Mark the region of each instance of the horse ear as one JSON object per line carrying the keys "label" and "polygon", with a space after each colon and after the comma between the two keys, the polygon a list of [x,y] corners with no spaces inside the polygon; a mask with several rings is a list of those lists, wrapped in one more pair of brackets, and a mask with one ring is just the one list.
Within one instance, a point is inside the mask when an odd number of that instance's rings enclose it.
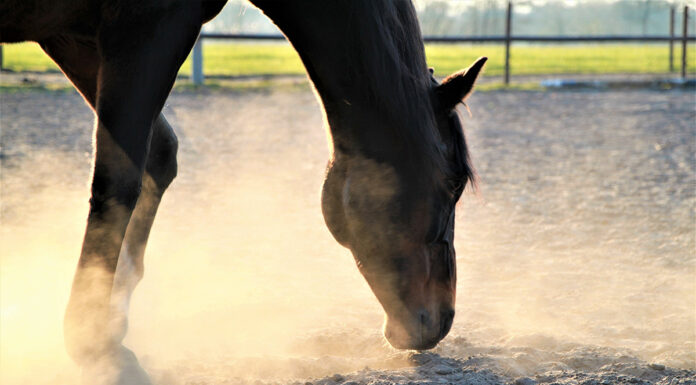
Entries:
{"label": "horse ear", "polygon": [[436,89],[436,94],[440,102],[441,106],[448,110],[454,109],[456,105],[466,99],[473,89],[474,84],[483,66],[487,60],[487,57],[481,57],[468,68],[455,73],[447,77]]}

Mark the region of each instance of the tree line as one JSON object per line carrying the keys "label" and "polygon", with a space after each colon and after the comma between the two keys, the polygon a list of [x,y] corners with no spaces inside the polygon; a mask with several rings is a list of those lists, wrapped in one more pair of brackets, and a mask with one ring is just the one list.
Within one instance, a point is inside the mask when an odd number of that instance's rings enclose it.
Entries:
{"label": "tree line", "polygon": [[[562,36],[589,35],[667,35],[669,31],[669,14],[671,6],[676,5],[675,30],[678,35],[681,30],[681,9],[684,3],[659,0],[518,0],[513,2],[512,35]],[[424,35],[449,36],[498,36],[504,34],[507,0],[415,0]],[[221,14],[205,27],[205,31],[223,33],[279,33],[272,23],[256,9],[243,0],[231,0]],[[694,31],[693,15],[688,26],[691,35]]]}

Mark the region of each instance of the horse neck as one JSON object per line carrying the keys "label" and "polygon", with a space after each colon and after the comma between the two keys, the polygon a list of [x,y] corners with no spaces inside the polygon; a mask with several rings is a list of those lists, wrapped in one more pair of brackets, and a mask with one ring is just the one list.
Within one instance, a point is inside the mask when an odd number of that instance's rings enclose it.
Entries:
{"label": "horse neck", "polygon": [[[292,1],[252,0],[254,4],[263,10],[283,32],[299,54],[323,104],[335,149],[377,151],[384,157],[399,157],[399,151],[433,141],[432,116],[429,97],[430,79],[426,64],[421,34],[412,4],[404,0],[341,0],[327,1],[305,0]],[[384,151],[385,143],[390,143],[390,151]]]}

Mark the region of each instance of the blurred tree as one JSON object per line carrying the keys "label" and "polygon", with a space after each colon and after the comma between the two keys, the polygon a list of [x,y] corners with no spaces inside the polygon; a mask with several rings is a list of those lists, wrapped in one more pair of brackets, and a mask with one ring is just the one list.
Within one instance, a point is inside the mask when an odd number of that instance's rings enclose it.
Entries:
{"label": "blurred tree", "polygon": [[650,10],[651,0],[645,0],[644,3],[644,7],[642,21],[642,31],[643,35],[647,35],[648,26],[648,22],[650,15]]}
{"label": "blurred tree", "polygon": [[[558,0],[514,0],[513,35],[664,35],[668,33],[669,21],[669,9],[674,4],[678,5],[680,14],[685,0],[584,0],[580,1]],[[504,33],[506,5],[508,0],[416,0],[415,4],[421,21],[422,31],[426,35],[471,36],[499,36]],[[273,24],[259,11],[244,0],[230,0],[221,15],[205,26],[204,30],[210,32],[245,33],[279,33]],[[675,29],[681,30],[681,14],[676,21]],[[696,6],[696,0],[688,0],[692,6]],[[696,23],[692,22],[689,27],[692,32]]]}

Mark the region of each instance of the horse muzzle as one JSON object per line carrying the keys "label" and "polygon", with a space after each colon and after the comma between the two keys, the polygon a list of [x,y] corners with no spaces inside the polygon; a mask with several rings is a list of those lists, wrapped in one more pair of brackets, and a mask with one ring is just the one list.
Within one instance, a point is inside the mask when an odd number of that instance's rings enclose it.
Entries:
{"label": "horse muzzle", "polygon": [[426,350],[434,348],[450,331],[455,313],[453,309],[446,307],[435,313],[421,309],[410,315],[403,320],[394,318],[388,316],[385,324],[384,335],[391,346],[397,349],[403,349]]}

